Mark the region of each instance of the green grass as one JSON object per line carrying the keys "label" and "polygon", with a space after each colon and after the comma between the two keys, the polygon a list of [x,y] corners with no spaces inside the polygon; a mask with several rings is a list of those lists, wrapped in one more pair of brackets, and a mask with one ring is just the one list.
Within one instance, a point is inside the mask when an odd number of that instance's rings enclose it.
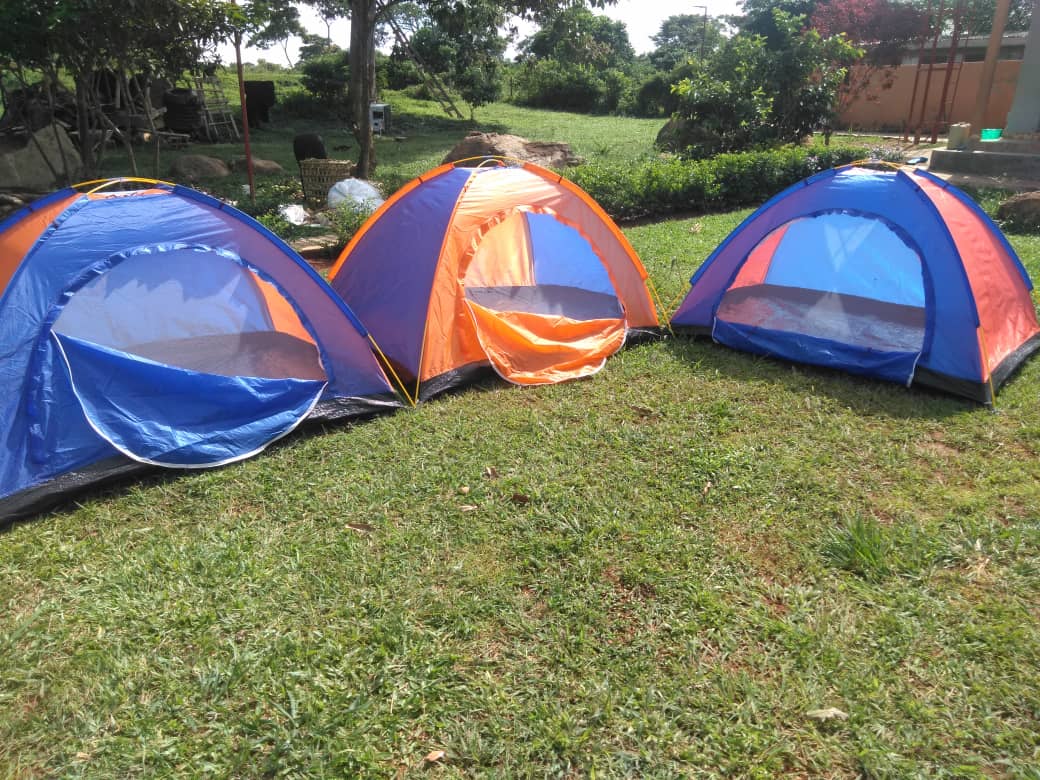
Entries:
{"label": "green grass", "polygon": [[[152,477],[80,497],[75,506],[0,532],[0,777],[256,776],[405,777],[1040,777],[1040,359],[1031,360],[1003,389],[993,412],[954,398],[737,353],[701,340],[670,339],[625,350],[591,380],[530,390],[491,382],[392,416],[295,435],[248,462],[214,471]],[[626,228],[666,302],[683,294],[689,275],[747,212],[733,212]],[[534,135],[554,123],[588,154],[596,123],[490,110],[495,123]],[[387,167],[405,171],[451,134],[437,130]],[[1040,275],[1040,236],[1011,235],[1031,274]],[[820,722],[806,714],[830,706],[849,716]],[[647,129],[605,119],[636,138]]]}

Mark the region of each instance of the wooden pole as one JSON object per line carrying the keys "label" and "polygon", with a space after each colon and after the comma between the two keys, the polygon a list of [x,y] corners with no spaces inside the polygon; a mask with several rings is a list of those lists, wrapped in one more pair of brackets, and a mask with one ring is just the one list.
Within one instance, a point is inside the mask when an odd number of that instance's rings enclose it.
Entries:
{"label": "wooden pole", "polygon": [[244,145],[250,201],[255,204],[255,189],[253,159],[251,153],[247,101],[244,85],[244,76],[241,52],[242,33],[236,30],[235,37],[235,46],[237,73],[240,97]]}

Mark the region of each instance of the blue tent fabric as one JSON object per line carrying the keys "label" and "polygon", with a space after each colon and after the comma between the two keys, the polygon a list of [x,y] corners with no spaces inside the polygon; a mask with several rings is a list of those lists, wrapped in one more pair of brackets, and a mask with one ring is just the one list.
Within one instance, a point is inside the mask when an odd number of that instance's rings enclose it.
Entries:
{"label": "blue tent fabric", "polygon": [[[978,345],[980,317],[974,293],[952,232],[934,197],[923,188],[936,180],[924,173],[924,181],[906,173],[855,168],[828,170],[800,182],[774,197],[742,222],[693,274],[690,291],[671,321],[676,329],[710,334],[719,342],[738,349],[831,367],[908,384],[920,375],[938,377],[960,388],[985,382],[987,371]],[[889,304],[910,307],[912,326],[897,316],[890,333],[871,332],[870,311],[856,321],[859,300],[868,300],[881,311]],[[829,307],[852,312],[841,325],[850,331],[872,333],[873,338],[828,337],[826,318],[811,319],[821,309]],[[785,321],[766,298],[783,299],[790,290],[818,292],[818,301],[802,301],[801,320],[792,313]],[[753,252],[772,251],[764,279],[739,277]],[[977,230],[990,230],[1020,271],[1027,290],[1032,286],[1017,257],[990,219],[979,217]],[[750,295],[741,285],[756,284],[762,300],[741,302],[740,317],[732,317],[737,294]],[[951,187],[948,191],[977,214],[979,208]],[[993,388],[982,388],[977,392],[989,398]]]}
{"label": "blue tent fabric", "polygon": [[[401,406],[375,358],[360,322],[317,274],[283,242],[250,218],[217,200],[180,186],[156,186],[152,190],[78,197],[42,231],[0,293],[0,493],[0,520],[8,504],[25,511],[17,494],[40,491],[48,482],[121,456],[138,463],[191,467],[214,466],[252,455],[311,415],[363,414]],[[261,281],[273,289],[300,323],[295,333],[279,332],[267,307]],[[0,251],[5,232],[18,226],[17,218],[0,225]]]}

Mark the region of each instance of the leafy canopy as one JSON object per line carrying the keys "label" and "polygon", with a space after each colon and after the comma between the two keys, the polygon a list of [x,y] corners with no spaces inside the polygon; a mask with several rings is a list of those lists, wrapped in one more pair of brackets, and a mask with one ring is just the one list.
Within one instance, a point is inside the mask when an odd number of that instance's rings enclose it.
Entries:
{"label": "leafy canopy", "polygon": [[777,34],[771,47],[765,36],[741,33],[725,42],[717,55],[707,62],[697,63],[693,73],[674,87],[680,98],[677,114],[683,129],[670,143],[690,156],[709,156],[713,154],[781,143],[796,142],[833,117],[838,91],[847,73],[846,64],[856,60],[862,53],[841,36],[822,37],[816,30],[804,29],[805,19],[775,9],[773,26]]}

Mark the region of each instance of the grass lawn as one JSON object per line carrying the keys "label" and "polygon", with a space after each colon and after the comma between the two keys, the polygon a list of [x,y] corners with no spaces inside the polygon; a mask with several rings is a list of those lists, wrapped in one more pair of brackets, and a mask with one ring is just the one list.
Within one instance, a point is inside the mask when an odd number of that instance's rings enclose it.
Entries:
{"label": "grass lawn", "polygon": [[[404,777],[1040,777],[1040,357],[1006,384],[992,412],[954,398],[736,353],[702,340],[669,339],[624,350],[590,381],[524,390],[493,381],[392,416],[296,435],[242,465],[183,475],[162,474],[82,497],[76,505],[0,533],[0,777],[255,776]],[[731,212],[625,228],[666,303],[683,294],[691,272],[748,212]],[[586,155],[645,155],[657,123],[491,108],[487,124],[539,138],[558,134]],[[415,118],[409,142],[382,141],[384,176],[406,177],[440,159],[461,128],[431,115]],[[1011,235],[1032,276],[1040,277],[1040,236]]]}

